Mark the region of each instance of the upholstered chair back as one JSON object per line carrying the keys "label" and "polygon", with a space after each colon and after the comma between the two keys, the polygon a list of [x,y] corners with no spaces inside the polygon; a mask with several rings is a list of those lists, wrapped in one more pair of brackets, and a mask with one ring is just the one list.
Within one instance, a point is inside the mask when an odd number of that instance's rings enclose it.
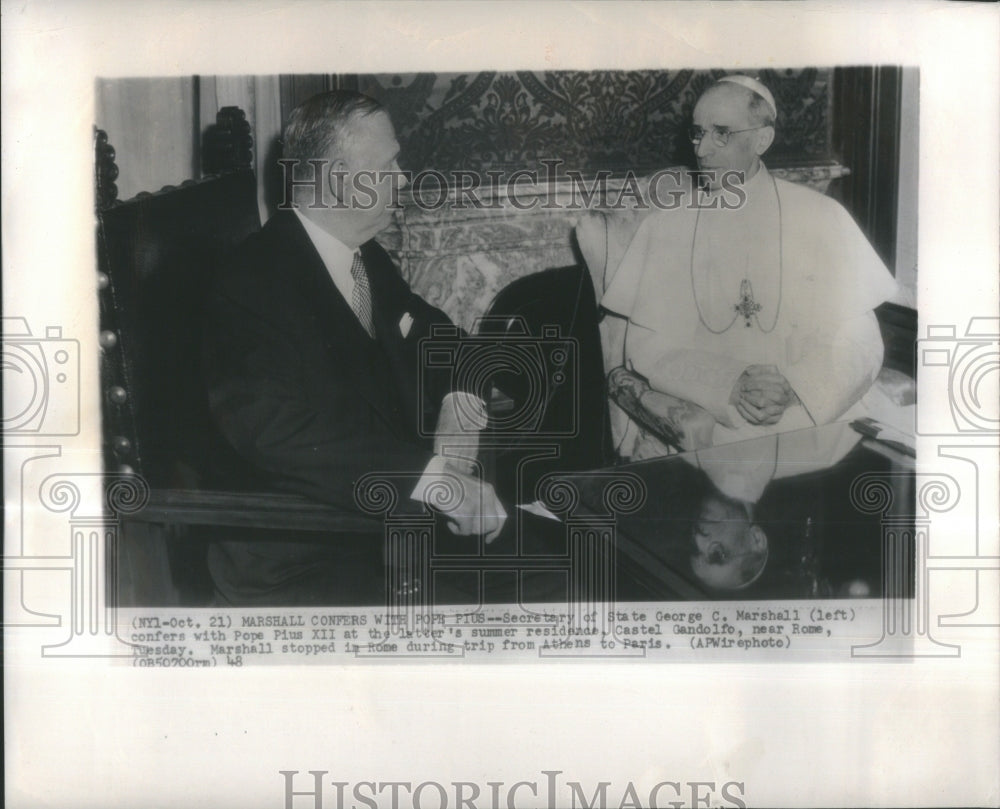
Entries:
{"label": "upholstered chair back", "polygon": [[204,474],[212,459],[225,452],[221,439],[212,427],[201,372],[201,351],[204,305],[214,269],[236,245],[260,227],[254,174],[240,171],[138,196],[98,212],[98,249],[101,274],[102,378],[107,466],[111,469],[126,467],[144,475],[151,485],[175,488],[195,488],[205,483]]}

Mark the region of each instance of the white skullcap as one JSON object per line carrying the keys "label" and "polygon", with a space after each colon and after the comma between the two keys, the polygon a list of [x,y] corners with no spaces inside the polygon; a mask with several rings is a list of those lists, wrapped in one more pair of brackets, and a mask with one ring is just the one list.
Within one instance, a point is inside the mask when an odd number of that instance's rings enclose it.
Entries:
{"label": "white skullcap", "polygon": [[767,87],[757,79],[745,75],[738,74],[722,77],[717,83],[727,82],[737,84],[749,90],[760,97],[768,104],[774,117],[777,118],[777,110],[773,95]]}

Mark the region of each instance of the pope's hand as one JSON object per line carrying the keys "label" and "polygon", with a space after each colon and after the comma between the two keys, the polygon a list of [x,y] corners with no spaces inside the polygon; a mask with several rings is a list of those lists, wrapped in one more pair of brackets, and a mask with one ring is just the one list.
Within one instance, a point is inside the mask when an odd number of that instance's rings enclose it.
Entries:
{"label": "pope's hand", "polygon": [[453,465],[449,465],[450,485],[458,485],[458,503],[453,507],[442,510],[452,533],[463,536],[482,535],[489,544],[501,533],[507,514],[492,485],[476,478],[458,471]]}
{"label": "pope's hand", "polygon": [[742,417],[751,424],[764,425],[773,425],[779,421],[787,408],[799,402],[798,398],[785,377],[772,365],[750,365],[743,372],[734,386],[730,400]]}

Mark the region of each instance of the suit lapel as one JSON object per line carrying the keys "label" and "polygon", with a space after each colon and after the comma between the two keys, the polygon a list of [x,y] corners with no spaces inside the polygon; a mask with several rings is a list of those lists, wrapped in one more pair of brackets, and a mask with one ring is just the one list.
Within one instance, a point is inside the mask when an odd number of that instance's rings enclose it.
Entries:
{"label": "suit lapel", "polygon": [[[337,288],[309,237],[295,215],[288,211],[287,216],[279,213],[283,220],[280,224],[284,241],[288,246],[291,267],[300,274],[300,280],[310,299],[314,302],[331,361],[344,372],[348,384],[375,409],[392,430],[398,433],[401,427],[402,415],[385,359],[376,342],[369,337],[346,300]],[[373,313],[377,331],[381,325],[377,317],[378,307],[373,288]]]}
{"label": "suit lapel", "polygon": [[412,318],[419,318],[421,313],[409,311],[408,307],[412,296],[408,288],[398,277],[397,271],[383,251],[372,241],[362,247],[362,254],[370,279],[373,303],[373,319],[375,323],[377,341],[390,362],[396,387],[399,392],[403,416],[412,429],[416,431],[418,413],[423,409],[419,401],[419,379],[420,365],[418,336],[421,332],[421,325],[415,319],[405,337],[401,330],[401,321],[407,313]]}

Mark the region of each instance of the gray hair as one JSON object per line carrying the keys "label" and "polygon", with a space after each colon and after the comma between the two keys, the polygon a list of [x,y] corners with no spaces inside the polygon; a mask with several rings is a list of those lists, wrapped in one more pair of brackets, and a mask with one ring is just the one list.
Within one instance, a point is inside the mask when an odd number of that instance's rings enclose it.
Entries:
{"label": "gray hair", "polygon": [[340,156],[351,133],[351,124],[356,117],[363,117],[385,110],[376,99],[352,90],[334,90],[313,96],[294,109],[283,132],[283,158],[304,161],[312,159],[333,158]]}

